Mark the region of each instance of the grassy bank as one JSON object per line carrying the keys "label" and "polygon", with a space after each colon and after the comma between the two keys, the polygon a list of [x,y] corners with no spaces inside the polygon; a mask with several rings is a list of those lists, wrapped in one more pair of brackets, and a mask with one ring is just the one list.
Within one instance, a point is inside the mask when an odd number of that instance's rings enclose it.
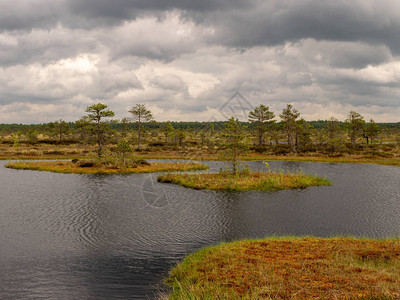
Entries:
{"label": "grassy bank", "polygon": [[156,179],[160,182],[177,184],[185,187],[197,189],[221,190],[242,191],[256,190],[265,191],[270,191],[288,189],[295,189],[304,188],[312,186],[329,185],[331,184],[329,180],[320,177],[307,175],[300,172],[294,174],[274,173],[252,172],[248,172],[235,175],[230,173],[221,173],[213,174],[209,173],[201,174],[170,174],[161,175]]}
{"label": "grassy bank", "polygon": [[[273,161],[288,161],[311,162],[344,163],[363,163],[387,165],[400,166],[400,156],[384,152],[379,155],[361,154],[348,154],[337,156],[322,155],[315,153],[276,155],[271,155],[256,153],[250,153],[240,157],[241,160],[248,161],[256,160]],[[80,159],[87,159],[94,158],[94,152],[82,151],[84,150],[72,147],[68,148],[63,148],[60,146],[55,146],[52,148],[40,150],[26,149],[17,153],[0,151],[0,160],[30,160],[35,159],[39,160],[52,159],[71,159],[75,158]],[[180,151],[150,151],[136,152],[132,153],[131,158],[136,159],[172,159],[193,160],[197,161],[206,160],[223,160],[222,155],[225,151],[204,151],[192,150]]]}
{"label": "grassy bank", "polygon": [[270,238],[263,240],[250,240],[228,243],[204,249],[189,256],[174,268],[166,282],[173,289],[168,299],[329,299],[400,299],[400,240],[374,240],[347,238],[334,238],[326,239],[309,237],[305,238]]}
{"label": "grassy bank", "polygon": [[[240,160],[245,161],[287,161],[308,162],[331,163],[355,163],[374,164],[385,165],[400,166],[400,157],[379,157],[381,156],[374,157],[362,155],[351,155],[335,156],[309,155],[305,154],[299,155],[269,155],[254,153],[240,156]],[[136,158],[151,159],[179,159],[199,161],[203,160],[216,161],[223,160],[221,154],[217,153],[213,154],[201,154],[191,153],[164,152],[162,153],[144,153],[135,155]]]}
{"label": "grassy bank", "polygon": [[119,168],[101,165],[95,165],[88,167],[81,167],[80,164],[69,161],[19,161],[17,162],[11,162],[5,165],[6,168],[29,170],[46,171],[61,173],[91,174],[119,174],[140,173],[163,172],[185,171],[194,170],[203,170],[208,169],[208,166],[198,163],[163,163],[139,164],[134,167]]}

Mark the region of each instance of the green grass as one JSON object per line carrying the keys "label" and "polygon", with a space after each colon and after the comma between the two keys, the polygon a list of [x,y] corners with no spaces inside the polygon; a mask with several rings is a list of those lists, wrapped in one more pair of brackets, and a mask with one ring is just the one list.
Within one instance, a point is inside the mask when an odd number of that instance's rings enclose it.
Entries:
{"label": "green grass", "polygon": [[285,174],[283,173],[278,173],[249,172],[239,173],[235,175],[230,173],[221,173],[213,174],[209,173],[199,174],[194,173],[188,174],[169,174],[161,175],[156,179],[160,182],[177,184],[186,187],[196,189],[223,190],[238,191],[248,191],[252,190],[267,191],[273,191],[287,189],[299,189],[312,186],[331,185],[331,182],[325,178],[307,175],[302,172]]}
{"label": "green grass", "polygon": [[398,299],[400,295],[400,239],[378,240],[347,238],[284,237],[282,238],[269,238],[261,240],[247,240],[221,244],[216,246],[206,248],[188,256],[172,270],[166,282],[172,289],[168,299]]}
{"label": "green grass", "polygon": [[136,167],[121,168],[109,167],[101,165],[90,167],[79,167],[79,164],[75,164],[70,161],[20,161],[16,162],[11,162],[5,165],[6,168],[29,170],[42,171],[46,171],[60,173],[90,174],[120,174],[139,173],[162,172],[187,171],[194,170],[204,170],[208,169],[208,166],[198,163],[152,163],[149,165],[139,165]]}

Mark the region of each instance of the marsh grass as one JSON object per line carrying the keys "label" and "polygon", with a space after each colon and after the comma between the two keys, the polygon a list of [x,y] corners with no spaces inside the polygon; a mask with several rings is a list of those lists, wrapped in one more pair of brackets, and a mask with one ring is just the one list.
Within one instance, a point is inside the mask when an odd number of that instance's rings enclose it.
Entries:
{"label": "marsh grass", "polygon": [[[326,156],[309,154],[297,155],[269,155],[254,153],[239,157],[243,161],[259,161],[263,160],[272,161],[288,161],[307,162],[330,163],[360,163],[386,165],[400,166],[400,156],[392,157],[373,157],[361,155],[344,155],[336,157],[334,156]],[[155,152],[153,153],[144,153],[137,156],[146,159],[190,159],[193,157],[193,153],[191,154],[175,152],[164,152],[160,153]],[[204,153],[199,156],[202,160],[217,161],[221,160],[221,155],[217,154]]]}
{"label": "marsh grass", "polygon": [[4,166],[8,168],[28,170],[45,171],[60,173],[92,174],[117,174],[140,173],[163,172],[185,171],[194,170],[203,170],[208,169],[208,166],[198,163],[152,163],[148,165],[144,164],[139,164],[132,167],[116,167],[115,165],[103,164],[95,164],[91,167],[80,167],[80,164],[69,161],[19,161],[15,162],[10,162]]}
{"label": "marsh grass", "polygon": [[[338,163],[364,163],[400,166],[400,148],[398,147],[389,152],[385,151],[377,155],[371,155],[375,153],[353,154],[345,154],[337,156],[328,155],[324,155],[320,153],[305,153],[297,155],[274,155],[258,153],[250,153],[239,158],[244,161],[261,160],[275,161],[273,160],[284,161],[317,162]],[[66,145],[44,145],[40,144],[35,146],[29,145],[21,145],[18,150],[10,146],[3,146],[0,150],[0,160],[26,159],[28,160],[34,157],[42,159],[61,159],[84,158],[94,157],[93,151],[95,150],[94,146],[88,146],[87,150],[80,145],[73,144],[68,146]],[[210,151],[206,150],[189,149],[184,151],[166,150],[161,151],[157,150],[151,151],[136,152],[131,158],[144,159],[191,159],[195,156],[203,160],[221,160],[221,150],[214,150]]]}
{"label": "marsh grass", "polygon": [[188,256],[172,270],[166,282],[172,289],[169,299],[353,299],[400,299],[400,243],[399,239],[385,240],[375,240],[348,238],[322,238],[306,237],[302,238],[284,237],[282,238],[268,238],[264,240],[248,240],[222,244],[217,246],[206,248]]}
{"label": "marsh grass", "polygon": [[282,172],[258,172],[246,171],[235,174],[227,172],[221,172],[216,174],[208,173],[174,174],[169,174],[161,175],[156,179],[160,182],[177,184],[186,187],[196,189],[224,190],[237,191],[248,191],[252,190],[267,191],[273,191],[287,189],[299,189],[312,186],[331,185],[331,182],[327,179],[316,176],[307,175],[301,172],[286,174]]}

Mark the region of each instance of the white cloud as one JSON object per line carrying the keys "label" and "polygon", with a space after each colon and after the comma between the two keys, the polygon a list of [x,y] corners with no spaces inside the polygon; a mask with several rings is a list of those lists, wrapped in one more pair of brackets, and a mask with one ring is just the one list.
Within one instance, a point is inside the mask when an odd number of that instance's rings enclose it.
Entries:
{"label": "white cloud", "polygon": [[91,2],[67,1],[18,1],[11,7],[9,1],[0,0],[0,7],[13,12],[21,22],[17,23],[6,16],[4,11],[0,11],[0,122],[47,122],[62,118],[71,121],[83,115],[85,107],[94,103],[103,102],[116,112],[118,118],[127,117],[128,109],[138,103],[147,103],[158,120],[207,120],[211,117],[223,118],[218,110],[238,89],[253,106],[261,104],[267,105],[278,114],[287,103],[293,103],[306,119],[337,117],[342,120],[350,110],[355,110],[379,121],[398,121],[400,89],[400,44],[393,38],[400,28],[398,2],[392,1],[321,2],[316,0],[253,1],[207,1],[197,4],[175,0],[161,3],[118,0],[118,5],[105,1]]}

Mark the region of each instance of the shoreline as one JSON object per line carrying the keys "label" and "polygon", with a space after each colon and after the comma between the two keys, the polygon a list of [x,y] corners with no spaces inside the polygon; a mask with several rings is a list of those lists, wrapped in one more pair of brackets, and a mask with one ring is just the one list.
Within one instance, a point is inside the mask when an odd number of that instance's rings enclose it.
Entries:
{"label": "shoreline", "polygon": [[275,172],[258,172],[249,171],[245,172],[238,172],[238,174],[226,173],[203,173],[199,174],[193,173],[174,174],[170,173],[158,176],[157,181],[164,183],[169,183],[197,190],[235,191],[275,191],[291,189],[302,189],[313,186],[328,186],[332,184],[330,181],[325,178],[307,175],[301,172],[287,174]]}
{"label": "shoreline", "polygon": [[[305,155],[297,156],[299,155],[283,155],[279,156],[258,154],[252,154],[240,157],[241,160],[246,161],[283,161],[306,162],[333,163],[353,163],[372,164],[396,166],[400,166],[400,157],[382,158],[384,157],[375,158],[371,158],[360,155],[352,155],[336,157]],[[149,159],[182,160],[205,161],[225,161],[217,155],[206,155],[170,154],[148,153],[146,154],[136,154],[131,157],[138,159]],[[56,156],[48,155],[37,156],[29,155],[13,155],[9,156],[0,156],[0,161],[31,160],[51,160],[84,159],[91,159],[95,156],[69,155],[54,155]]]}
{"label": "shoreline", "polygon": [[76,174],[131,174],[146,173],[169,172],[189,171],[200,170],[207,170],[208,166],[198,163],[162,163],[140,164],[134,167],[119,168],[103,166],[102,165],[98,166],[94,165],[89,167],[81,167],[73,162],[64,160],[64,161],[57,160],[53,161],[47,160],[41,161],[24,161],[10,162],[5,165],[6,168],[21,170],[44,171],[57,173]]}

